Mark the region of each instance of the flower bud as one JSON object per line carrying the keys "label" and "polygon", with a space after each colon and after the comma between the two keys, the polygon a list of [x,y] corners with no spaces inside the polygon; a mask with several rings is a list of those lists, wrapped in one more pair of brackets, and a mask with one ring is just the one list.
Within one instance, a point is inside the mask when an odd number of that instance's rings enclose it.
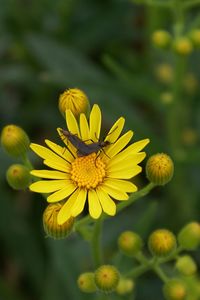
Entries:
{"label": "flower bud", "polygon": [[189,36],[192,42],[195,47],[200,47],[200,29],[194,29],[190,32]]}
{"label": "flower bud", "polygon": [[12,164],[8,169],[6,173],[6,176],[8,184],[14,189],[19,190],[23,190],[27,188],[29,186],[31,178],[30,173],[28,168],[23,165],[19,164]]}
{"label": "flower bud", "polygon": [[169,64],[163,63],[158,65],[157,65],[155,69],[155,74],[159,81],[160,81],[165,84],[169,84],[172,83],[174,76],[174,74],[172,66]]}
{"label": "flower bud", "polygon": [[174,252],[174,251],[176,248],[176,239],[173,233],[168,230],[164,229],[159,229],[155,231],[149,236],[148,245],[149,249],[152,254],[158,257],[167,256]]}
{"label": "flower bud", "polygon": [[185,76],[183,83],[185,89],[188,94],[192,95],[197,91],[199,84],[196,76],[192,73],[187,73]]}
{"label": "flower bud", "polygon": [[87,273],[82,273],[79,277],[77,281],[78,286],[81,291],[87,293],[91,293],[96,292],[97,289],[95,284],[94,277],[94,273],[90,272],[85,272]]}
{"label": "flower bud", "polygon": [[163,291],[165,298],[165,299],[170,300],[182,300],[186,299],[186,295],[187,293],[186,288],[184,284],[181,280],[175,278],[170,280],[164,285],[163,290]]}
{"label": "flower bud", "polygon": [[29,138],[26,133],[23,129],[15,125],[8,125],[4,127],[1,134],[1,142],[2,146],[9,155],[16,157],[22,156],[28,151],[30,142],[29,139]]}
{"label": "flower bud", "polygon": [[120,277],[119,274],[118,270],[113,266],[111,265],[102,265],[96,270],[94,276],[96,285],[98,288],[100,290],[104,292],[111,292],[115,290],[119,282]]}
{"label": "flower bud", "polygon": [[200,244],[200,224],[196,222],[191,222],[182,228],[182,229],[178,235],[178,241],[181,246],[186,250],[193,250],[197,249]]}
{"label": "flower bud", "polygon": [[119,236],[118,241],[118,245],[120,250],[125,254],[129,256],[133,256],[138,253],[141,249],[143,245],[143,242],[140,236],[134,232],[130,231],[125,231]]}
{"label": "flower bud", "polygon": [[152,41],[155,46],[159,48],[166,48],[170,45],[171,41],[171,35],[166,31],[162,30],[159,30],[155,31],[152,35]]}
{"label": "flower bud", "polygon": [[189,55],[193,51],[193,47],[191,41],[186,37],[181,37],[176,40],[175,41],[173,45],[174,50],[177,54],[185,56]]}
{"label": "flower bud", "polygon": [[197,266],[195,262],[192,257],[188,255],[184,255],[184,256],[179,257],[176,262],[175,266],[178,271],[182,274],[186,276],[190,276],[196,273],[197,269]]}
{"label": "flower bud", "polygon": [[167,105],[173,102],[173,94],[170,92],[164,92],[160,94],[160,98],[162,103],[164,104],[168,104]]}
{"label": "flower bud", "polygon": [[59,109],[62,115],[65,117],[65,113],[67,109],[71,110],[75,117],[78,118],[81,113],[87,114],[89,112],[90,106],[89,101],[86,95],[82,90],[74,88],[75,89],[70,89],[63,91],[65,92],[61,94],[59,98]]}
{"label": "flower bud", "polygon": [[43,226],[45,231],[47,235],[48,236],[55,239],[62,239],[68,236],[71,232],[73,228],[74,220],[73,216],[72,218],[71,216],[66,222],[61,225],[58,224],[57,220],[57,216],[62,206],[62,204],[58,203],[52,203],[54,204],[49,204],[46,208],[43,214]]}
{"label": "flower bud", "polygon": [[116,288],[116,293],[120,295],[125,295],[131,292],[132,292],[132,291],[134,288],[134,284],[133,280],[129,279],[121,278],[119,281],[119,282]]}
{"label": "flower bud", "polygon": [[164,185],[170,181],[172,179],[174,171],[174,165],[172,159],[167,154],[163,153],[157,153],[149,158],[146,165],[146,174],[149,181],[157,185]]}
{"label": "flower bud", "polygon": [[198,136],[198,131],[191,128],[185,128],[182,133],[182,139],[183,143],[187,146],[192,146],[192,147],[198,142],[199,134]]}

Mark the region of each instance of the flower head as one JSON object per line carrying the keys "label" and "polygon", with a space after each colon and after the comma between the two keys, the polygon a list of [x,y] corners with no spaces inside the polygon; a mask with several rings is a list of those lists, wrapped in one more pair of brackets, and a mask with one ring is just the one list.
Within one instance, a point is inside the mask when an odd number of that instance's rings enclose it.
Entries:
{"label": "flower head", "polygon": [[[128,199],[128,193],[137,191],[137,187],[127,179],[129,179],[141,172],[142,168],[138,165],[145,157],[145,152],[139,152],[150,140],[145,139],[127,146],[134,134],[131,130],[120,136],[123,129],[125,120],[121,117],[115,123],[110,130],[105,139],[106,145],[101,151],[94,151],[90,154],[80,156],[78,151],[81,146],[79,145],[74,146],[66,136],[63,136],[62,130],[58,130],[59,133],[66,146],[62,147],[46,139],[45,142],[49,148],[36,144],[31,143],[31,149],[38,155],[44,159],[44,164],[54,170],[35,170],[31,171],[32,175],[45,179],[37,181],[30,186],[31,191],[42,193],[52,193],[46,198],[49,203],[58,202],[64,200],[65,202],[58,214],[58,224],[62,224],[71,217],[77,217],[83,210],[87,199],[91,217],[95,219],[99,218],[103,210],[107,214],[113,216],[116,212],[116,205],[114,200],[124,201]],[[66,120],[68,132],[76,137],[81,141],[88,145],[93,145],[99,141],[101,125],[101,112],[98,105],[94,105],[90,114],[89,121],[86,118],[85,114],[80,115],[79,125],[70,109],[66,111]]]}

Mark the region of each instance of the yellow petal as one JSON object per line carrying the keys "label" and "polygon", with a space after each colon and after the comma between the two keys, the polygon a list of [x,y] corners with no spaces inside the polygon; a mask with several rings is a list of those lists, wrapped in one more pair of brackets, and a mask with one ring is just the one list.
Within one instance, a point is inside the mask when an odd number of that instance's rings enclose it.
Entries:
{"label": "yellow petal", "polygon": [[88,195],[89,211],[90,214],[92,218],[97,219],[98,219],[102,212],[102,209],[97,195],[95,191],[93,190],[89,190]]}
{"label": "yellow petal", "polygon": [[117,164],[124,164],[125,161],[129,161],[130,163],[130,165],[136,165],[138,164],[145,158],[146,154],[145,152],[141,152],[134,154],[129,154],[128,156],[127,151],[124,155],[124,151],[123,151],[119,153],[108,162],[108,167],[111,167],[116,165]]}
{"label": "yellow petal", "polygon": [[74,159],[74,158],[68,149],[69,148],[63,147],[62,147],[56,144],[49,140],[45,139],[45,142],[51,150],[52,150],[57,154],[62,157],[69,162],[73,161]]}
{"label": "yellow petal", "polygon": [[67,186],[66,186],[54,193],[47,197],[47,200],[49,203],[56,202],[60,201],[64,199],[70,195],[75,191],[76,187],[76,186],[69,181],[68,180]]}
{"label": "yellow petal", "polygon": [[125,192],[121,191],[120,190],[113,187],[109,186],[105,184],[104,183],[101,187],[101,191],[102,190],[106,193],[110,195],[113,199],[123,201],[123,200],[127,200],[129,197]]}
{"label": "yellow petal", "polygon": [[105,185],[112,188],[123,191],[130,193],[138,191],[137,190],[137,186],[135,186],[132,182],[124,180],[117,179],[111,178],[109,178],[104,181],[104,185]]}
{"label": "yellow petal", "polygon": [[129,142],[131,139],[133,135],[133,133],[131,130],[129,131],[122,136],[112,145],[106,150],[106,155],[111,158],[121,151]]}
{"label": "yellow petal", "polygon": [[101,112],[99,106],[95,104],[92,109],[90,115],[90,139],[94,141],[98,141],[99,139],[101,127]]}
{"label": "yellow petal", "polygon": [[79,189],[77,190],[73,193],[62,207],[58,214],[57,219],[58,224],[61,225],[67,221],[72,215],[71,214],[71,209],[75,202],[77,198],[78,192],[79,194]]}
{"label": "yellow petal", "polygon": [[105,141],[109,141],[109,142],[113,143],[117,140],[120,135],[122,131],[124,126],[125,120],[123,117],[120,117],[114,124],[111,128],[107,135],[105,139]]}
{"label": "yellow petal", "polygon": [[128,179],[129,179],[135,176],[141,172],[142,170],[143,169],[139,166],[134,166],[134,167],[128,170],[126,169],[122,170],[122,169],[114,171],[111,170],[107,172],[107,176],[111,178]]}
{"label": "yellow petal", "polygon": [[45,147],[37,144],[31,143],[30,147],[37,155],[46,160],[50,160],[55,161],[59,164],[63,165],[69,168],[69,163],[65,160],[56,154],[52,151]]}
{"label": "yellow petal", "polygon": [[69,175],[66,173],[61,172],[57,171],[47,170],[32,170],[30,173],[31,175],[42,178],[53,179],[69,179]]}
{"label": "yellow petal", "polygon": [[80,127],[81,139],[84,141],[86,141],[90,139],[89,133],[89,129],[88,122],[86,118],[85,114],[81,114],[80,117]]}
{"label": "yellow petal", "polygon": [[29,188],[32,191],[40,193],[49,193],[54,192],[60,189],[65,187],[68,182],[68,180],[41,180],[43,181],[38,181],[30,185]]}
{"label": "yellow petal", "polygon": [[109,196],[108,194],[104,192],[101,188],[97,188],[96,191],[100,202],[103,210],[106,214],[113,216],[116,214],[116,206],[114,202]]}
{"label": "yellow petal", "polygon": [[44,160],[43,163],[47,166],[56,170],[68,173],[70,172],[70,166],[65,160],[65,163],[60,163],[55,160],[51,160],[53,159],[49,160]]}
{"label": "yellow petal", "polygon": [[78,215],[83,211],[86,199],[87,194],[87,190],[85,189],[81,189],[73,206],[71,210],[71,212],[72,216],[76,217]]}
{"label": "yellow petal", "polygon": [[74,134],[78,136],[80,139],[80,134],[78,125],[75,117],[71,111],[72,110],[66,110],[66,121],[67,127],[70,133]]}
{"label": "yellow petal", "polygon": [[133,154],[138,152],[142,150],[150,141],[149,139],[144,139],[142,140],[141,140],[132,144],[126,148],[123,152],[124,152],[124,156],[126,154],[130,155],[128,154]]}
{"label": "yellow petal", "polygon": [[121,163],[117,163],[112,165],[111,163],[108,163],[107,169],[108,173],[109,171],[113,171],[111,172],[122,170],[122,171],[124,170],[128,170],[126,171],[133,169],[136,165],[133,160],[132,162],[128,156],[128,159],[124,159]]}

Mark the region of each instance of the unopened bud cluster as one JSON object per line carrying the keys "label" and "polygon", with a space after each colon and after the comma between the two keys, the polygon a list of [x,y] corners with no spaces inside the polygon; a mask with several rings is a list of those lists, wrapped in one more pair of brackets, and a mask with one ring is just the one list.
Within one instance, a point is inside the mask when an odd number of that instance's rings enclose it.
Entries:
{"label": "unopened bud cluster", "polygon": [[168,31],[161,29],[153,32],[152,37],[152,42],[156,47],[164,49],[171,49],[176,53],[179,55],[184,56],[191,54],[194,48],[200,48],[200,30],[198,29],[194,29],[186,35],[181,36],[174,38],[173,37]]}
{"label": "unopened bud cluster", "polygon": [[[2,129],[1,136],[1,145],[7,154],[11,156],[16,158],[23,159],[25,158],[28,150],[29,150],[29,146],[30,142],[29,138],[25,131],[20,127],[12,124],[6,126]],[[12,165],[7,169],[6,176],[7,181],[10,186],[14,189],[18,190],[22,190],[26,189],[29,185],[31,181],[31,177],[29,172],[30,170],[29,168],[22,164],[17,163]]]}
{"label": "unopened bud cluster", "polygon": [[[137,261],[137,265],[131,268],[131,270],[124,273],[119,272],[116,266],[107,264],[108,265],[102,265],[93,272],[87,272],[80,275],[77,281],[79,289],[83,292],[88,293],[100,292],[107,293],[115,292],[120,296],[125,296],[134,291],[135,284],[134,279],[135,274],[147,266],[147,271],[152,268],[152,271],[161,270],[156,274],[163,274],[161,279],[165,278],[163,286],[163,295],[166,300],[187,300],[188,290],[188,282],[189,282],[193,290],[196,289],[198,294],[198,287],[199,281],[196,280],[197,265],[192,257],[186,254],[182,255],[179,253],[183,250],[192,250],[200,244],[200,235],[199,224],[196,222],[191,222],[182,228],[178,236],[179,248],[177,248],[177,241],[175,235],[170,231],[166,229],[157,229],[150,234],[148,240],[148,248],[153,257],[146,256],[143,252],[143,242],[139,234],[133,231],[125,231],[120,234],[118,238],[118,248],[130,261],[131,267],[134,260]],[[173,269],[171,272],[171,279],[165,272],[164,267],[162,271],[162,262],[175,261]],[[196,300],[200,298],[193,298]]]}

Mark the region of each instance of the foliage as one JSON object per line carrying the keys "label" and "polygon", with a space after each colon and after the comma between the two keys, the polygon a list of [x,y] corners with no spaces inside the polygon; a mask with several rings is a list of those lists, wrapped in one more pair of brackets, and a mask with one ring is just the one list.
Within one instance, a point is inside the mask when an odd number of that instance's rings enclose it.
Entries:
{"label": "foliage", "polygon": [[[64,124],[57,108],[59,95],[68,87],[78,87],[85,92],[92,103],[99,103],[104,113],[104,132],[121,115],[126,116],[126,128],[135,130],[136,140],[149,137],[151,141],[147,151],[148,156],[157,152],[166,152],[173,158],[175,172],[172,181],[165,187],[157,187],[143,198],[114,217],[104,221],[103,242],[105,261],[119,266],[124,273],[130,265],[130,259],[116,252],[118,235],[125,230],[135,230],[145,241],[145,252],[147,248],[147,238],[152,231],[159,228],[167,228],[177,234],[184,225],[194,220],[199,220],[199,184],[198,171],[200,162],[199,141],[200,121],[199,89],[198,85],[200,76],[198,43],[192,41],[191,32],[200,26],[199,0],[143,0],[135,2],[116,0],[99,1],[84,0],[48,0],[36,1],[10,0],[1,2],[0,21],[1,40],[0,47],[0,79],[1,83],[0,104],[0,118],[2,127],[8,124],[17,124],[25,129],[32,141],[40,143],[47,137],[57,139],[55,128]],[[19,163],[7,156],[0,147],[1,179],[0,183],[1,191],[0,229],[1,250],[0,293],[1,299],[14,300],[94,299],[94,295],[85,294],[78,290],[76,280],[81,272],[93,271],[89,246],[76,234],[72,234],[67,240],[57,241],[46,238],[42,226],[42,214],[46,206],[42,198],[27,191],[12,191],[5,179],[5,173],[11,163]],[[140,300],[162,299],[162,282],[151,271],[138,278],[134,291],[135,299]],[[153,46],[151,36],[157,30],[167,30],[174,40],[181,36],[188,38],[193,44],[192,53],[187,55],[177,52],[171,43],[166,50]],[[137,177],[137,184],[140,188],[144,187],[147,181],[144,174]],[[34,165],[39,165],[39,160],[29,152],[29,156]],[[198,266],[200,263],[198,250],[193,255]],[[187,279],[188,284],[195,293],[194,283]],[[174,269],[170,264],[166,270],[170,275]],[[117,295],[109,295],[110,299],[120,299]],[[123,299],[134,299],[131,294]],[[103,297],[97,293],[97,299]]]}

